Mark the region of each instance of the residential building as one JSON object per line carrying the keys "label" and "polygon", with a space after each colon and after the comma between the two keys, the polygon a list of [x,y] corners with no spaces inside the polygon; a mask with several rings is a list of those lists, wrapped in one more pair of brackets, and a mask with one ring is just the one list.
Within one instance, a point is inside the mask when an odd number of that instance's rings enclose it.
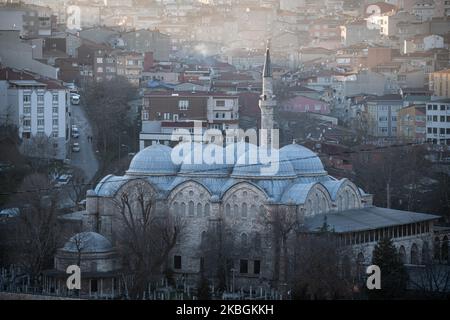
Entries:
{"label": "residential building", "polygon": [[442,100],[431,101],[427,103],[426,112],[426,135],[427,141],[436,144],[445,145],[450,146],[450,99],[440,99]]}
{"label": "residential building", "polygon": [[426,141],[426,109],[425,105],[410,105],[399,110],[397,117],[397,137],[401,139],[420,143]]}
{"label": "residential building", "polygon": [[370,134],[375,137],[384,138],[392,138],[397,136],[397,122],[398,112],[403,106],[403,101],[401,96],[396,94],[390,94],[382,96],[368,98],[366,102],[367,108],[366,113],[367,111],[368,129]]}
{"label": "residential building", "polygon": [[330,108],[329,104],[322,101],[302,96],[298,96],[282,101],[279,106],[280,110],[281,111],[295,113],[301,113],[310,112],[322,114],[330,114]]}
{"label": "residential building", "polygon": [[200,128],[207,129],[217,129],[222,131],[228,129],[237,129],[239,121],[239,97],[235,95],[229,95],[220,93],[206,92],[194,92],[190,91],[184,92],[178,91],[174,93],[171,91],[153,91],[145,94],[143,100],[142,118],[143,124],[142,131],[140,135],[140,145],[142,149],[147,145],[155,143],[168,144],[173,144],[171,134],[180,128],[188,129],[193,132],[196,123]]}
{"label": "residential building", "polygon": [[433,91],[435,96],[442,97],[450,98],[450,69],[446,69],[446,70],[437,71],[430,74],[430,78],[429,87],[431,91]]}
{"label": "residential building", "polygon": [[135,86],[139,86],[143,68],[144,60],[144,55],[140,53],[132,52],[128,52],[118,51],[111,54],[115,57],[116,65],[116,71],[118,76],[125,77],[131,84]]}
{"label": "residential building", "polygon": [[0,118],[2,123],[8,123],[17,126],[19,136],[22,140],[21,151],[31,156],[64,160],[67,154],[68,142],[70,137],[69,130],[70,117],[69,106],[69,90],[58,81],[45,78],[33,73],[7,68],[0,68]]}

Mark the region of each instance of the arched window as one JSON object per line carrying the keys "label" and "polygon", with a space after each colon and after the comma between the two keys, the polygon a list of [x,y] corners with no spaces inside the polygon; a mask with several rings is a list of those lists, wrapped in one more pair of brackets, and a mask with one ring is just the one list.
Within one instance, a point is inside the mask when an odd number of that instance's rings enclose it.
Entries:
{"label": "arched window", "polygon": [[444,236],[442,240],[441,253],[441,260],[444,262],[448,262],[449,254],[448,237],[446,236]]}
{"label": "arched window", "polygon": [[205,203],[204,212],[204,216],[207,217],[205,216],[210,216],[210,205],[208,202],[206,205]]}
{"label": "arched window", "polygon": [[406,251],[403,245],[399,247],[399,254],[400,260],[404,265],[406,262]]}
{"label": "arched window", "polygon": [[419,254],[417,245],[414,242],[411,248],[411,260],[410,258],[411,264],[415,265],[419,264]]}
{"label": "arched window", "polygon": [[225,212],[226,216],[230,217],[231,215],[231,208],[230,204],[227,203],[225,208]]}
{"label": "arched window", "polygon": [[319,205],[320,201],[319,196],[316,192],[315,196],[314,211],[315,214],[319,214],[320,212],[320,203]]}
{"label": "arched window", "polygon": [[185,215],[186,211],[186,205],[183,201],[181,204],[180,211],[180,215]]}
{"label": "arched window", "polygon": [[173,205],[173,212],[175,215],[179,215],[180,213],[180,209],[179,204],[178,202],[174,202]]}
{"label": "arched window", "polygon": [[256,232],[254,236],[254,244],[255,250],[257,250],[261,249],[261,237],[260,233]]}
{"label": "arched window", "polygon": [[202,216],[202,205],[203,204],[199,203],[197,205],[197,216],[200,217]]}
{"label": "arched window", "polygon": [[248,243],[248,237],[246,233],[242,233],[241,236],[241,243],[242,247],[247,247]]}
{"label": "arched window", "polygon": [[255,205],[251,205],[250,210],[250,216],[252,217],[256,217],[257,213],[257,209]]}
{"label": "arched window", "polygon": [[344,200],[343,209],[345,210],[349,209],[349,204],[350,192],[347,188],[345,191]]}
{"label": "arched window", "polygon": [[342,195],[339,195],[338,200],[338,210],[341,211],[343,210],[343,206],[342,206],[343,204]]}
{"label": "arched window", "polygon": [[356,195],[353,193],[352,194],[352,208],[358,208],[357,199]]}
{"label": "arched window", "polygon": [[189,204],[189,216],[194,216],[195,212],[194,213],[195,209],[195,205],[193,201],[190,201]]}
{"label": "arched window", "polygon": [[241,216],[244,218],[248,217],[247,216],[247,205],[244,201],[244,203],[242,203]]}
{"label": "arched window", "polygon": [[239,213],[239,208],[237,204],[235,204],[233,208],[233,213],[235,217],[238,217]]}

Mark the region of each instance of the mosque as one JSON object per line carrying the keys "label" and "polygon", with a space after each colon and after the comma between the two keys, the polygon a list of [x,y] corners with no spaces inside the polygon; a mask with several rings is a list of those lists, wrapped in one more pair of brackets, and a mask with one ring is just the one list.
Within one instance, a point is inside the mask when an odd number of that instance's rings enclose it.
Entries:
{"label": "mosque", "polygon": [[[96,235],[86,238],[92,242],[102,242],[98,246],[94,243],[86,246],[94,250],[89,257],[95,256],[95,248],[99,247],[99,259],[104,259],[105,253],[110,257],[116,242],[114,231],[118,213],[113,201],[121,198],[122,193],[133,193],[136,189],[143,190],[154,199],[156,207],[163,212],[182,217],[186,222],[186,231],[169,256],[167,266],[177,275],[195,283],[200,273],[203,261],[201,245],[207,231],[212,222],[222,221],[231,228],[236,237],[235,241],[242,250],[237,250],[227,271],[239,287],[271,284],[275,274],[273,242],[267,227],[260,223],[260,216],[269,215],[276,210],[288,210],[295,215],[297,226],[312,233],[322,227],[325,219],[344,245],[349,247],[352,253],[351,260],[363,265],[370,264],[373,250],[378,240],[386,236],[392,238],[405,264],[420,264],[430,256],[431,245],[434,223],[439,217],[433,215],[375,207],[372,203],[372,195],[365,192],[348,179],[336,179],[328,174],[318,156],[312,151],[298,144],[290,144],[279,149],[278,170],[276,174],[264,172],[262,163],[248,163],[261,147],[244,142],[235,142],[224,147],[224,153],[234,153],[235,162],[220,164],[192,163],[193,152],[187,152],[183,163],[177,164],[172,161],[172,152],[182,144],[173,148],[159,144],[152,145],[136,153],[124,176],[108,175],[102,179],[94,189],[87,192],[86,210],[82,214],[83,230]],[[262,129],[272,129],[274,124],[273,114],[276,103],[272,88],[272,77],[269,48],[267,49],[263,75],[263,90],[260,101]],[[59,254],[64,256],[72,247],[69,241]],[[91,271],[101,273],[101,263],[95,263]],[[110,266],[105,272],[110,279],[113,271]],[[62,259],[58,258],[58,269],[63,270]],[[107,281],[114,287],[114,280]],[[120,268],[116,262],[116,271]]]}

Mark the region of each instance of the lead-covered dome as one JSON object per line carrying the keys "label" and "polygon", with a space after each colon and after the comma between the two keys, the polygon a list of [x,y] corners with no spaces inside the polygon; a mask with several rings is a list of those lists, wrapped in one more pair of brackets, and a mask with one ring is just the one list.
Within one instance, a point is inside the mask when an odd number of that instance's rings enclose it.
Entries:
{"label": "lead-covered dome", "polygon": [[155,144],[148,147],[142,150],[135,155],[132,160],[129,168],[127,172],[128,175],[169,175],[178,173],[179,166],[172,161],[172,149],[167,146],[159,144]]}
{"label": "lead-covered dome", "polygon": [[311,150],[303,146],[296,144],[290,144],[280,149],[280,157],[284,158],[289,160],[292,165],[294,170],[297,175],[307,175],[320,174],[318,175],[326,174],[323,164],[319,157]]}
{"label": "lead-covered dome", "polygon": [[296,174],[292,165],[288,158],[283,155],[277,150],[272,150],[268,152],[260,147],[255,147],[246,152],[239,157],[232,173],[232,177],[239,178],[253,178],[257,179],[266,178],[295,178]]}
{"label": "lead-covered dome", "polygon": [[84,232],[73,235],[61,250],[67,252],[95,253],[108,252],[113,250],[112,244],[108,239],[101,235],[97,233],[93,232]]}
{"label": "lead-covered dome", "polygon": [[229,175],[234,163],[228,163],[226,157],[226,152],[224,148],[215,144],[206,144],[202,145],[196,143],[191,145],[192,149],[187,153],[183,160],[180,170],[180,174],[197,176],[198,175],[225,176]]}

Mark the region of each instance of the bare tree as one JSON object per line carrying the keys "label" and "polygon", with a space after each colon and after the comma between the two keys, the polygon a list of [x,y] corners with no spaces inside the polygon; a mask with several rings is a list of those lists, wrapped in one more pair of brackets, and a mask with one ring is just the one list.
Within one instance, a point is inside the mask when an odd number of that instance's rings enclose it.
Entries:
{"label": "bare tree", "polygon": [[53,257],[56,250],[62,243],[63,235],[61,231],[61,227],[58,221],[57,209],[57,205],[59,198],[59,193],[55,190],[51,189],[51,183],[46,175],[40,174],[31,174],[25,178],[13,202],[20,210],[20,214],[18,220],[16,242],[17,246],[16,251],[16,262],[25,269],[36,286],[39,274],[46,268],[51,268],[53,265]]}
{"label": "bare tree", "polygon": [[295,244],[295,254],[293,263],[293,267],[295,271],[290,278],[293,288],[293,299],[326,299],[347,298],[351,296],[352,285],[350,255],[349,250],[340,246],[337,236],[332,232],[326,230],[322,230],[314,233],[307,232],[307,233],[300,232],[297,236]]}
{"label": "bare tree", "polygon": [[214,220],[210,220],[208,228],[202,235],[202,239],[200,247],[200,251],[202,252],[203,263],[201,273],[201,275],[211,279],[216,279],[217,283],[217,287],[219,291],[225,291],[226,288],[230,288],[229,283],[230,283],[229,278],[232,267],[231,262],[235,258],[237,246],[236,245],[236,235],[235,228],[227,221],[220,218]]}
{"label": "bare tree", "polygon": [[78,168],[74,168],[73,171],[72,177],[68,184],[68,188],[66,188],[66,193],[68,196],[72,201],[75,207],[76,206],[77,206],[84,197],[86,193],[87,187],[86,182],[86,178],[85,174],[82,170]]}
{"label": "bare tree", "polygon": [[277,207],[272,207],[266,213],[259,215],[259,222],[265,227],[269,234],[272,241],[274,260],[274,274],[273,281],[278,285],[286,283],[288,275],[289,257],[289,245],[288,241],[290,236],[293,235],[295,228],[298,224],[297,214],[293,208]]}
{"label": "bare tree", "polygon": [[128,293],[131,298],[140,298],[147,287],[152,282],[161,279],[163,275],[163,268],[167,261],[169,253],[173,249],[182,233],[184,226],[183,220],[179,217],[175,217],[167,212],[158,212],[155,207],[155,202],[151,195],[143,189],[139,188],[131,193],[123,192],[119,199],[115,200],[115,204],[119,211],[120,216],[117,222],[121,225],[117,229],[118,249],[124,263],[125,272],[132,277],[125,277],[125,279],[132,279],[127,283]]}

